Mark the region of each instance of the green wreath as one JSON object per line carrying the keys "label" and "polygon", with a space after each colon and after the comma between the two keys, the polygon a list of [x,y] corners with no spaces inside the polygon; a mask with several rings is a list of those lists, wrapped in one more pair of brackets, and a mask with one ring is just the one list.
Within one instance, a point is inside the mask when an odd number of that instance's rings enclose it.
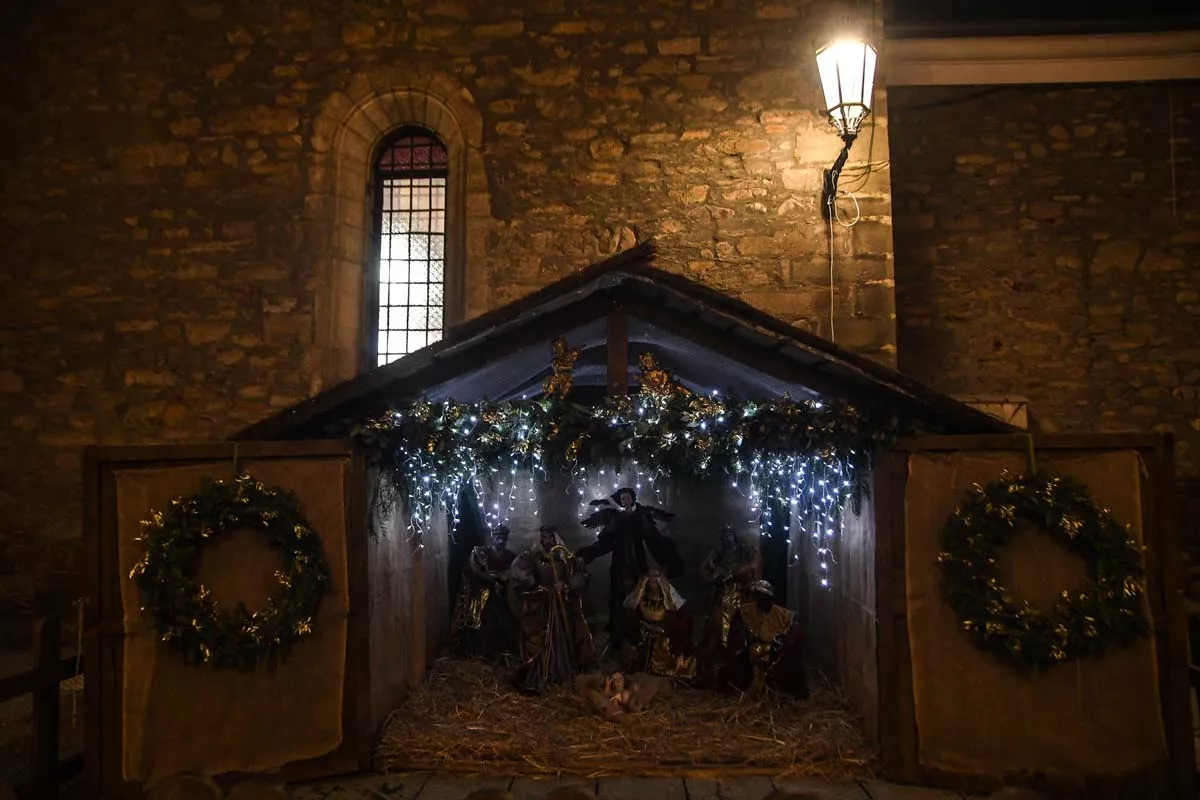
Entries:
{"label": "green wreath", "polygon": [[[245,474],[230,481],[205,481],[199,494],[173,499],[165,511],[152,511],[150,520],[142,522],[144,552],[129,574],[140,591],[143,610],[150,614],[160,639],[191,664],[248,670],[264,662],[272,665],[292,644],[312,633],[312,622],[332,578],[322,543],[300,510],[297,498],[285,489],[267,487]],[[236,609],[224,612],[196,577],[202,548],[222,535],[240,528],[255,528],[266,534],[271,544],[282,549],[284,567],[273,574],[283,588],[263,609],[252,613],[240,601]]]}
{"label": "green wreath", "polygon": [[[1039,671],[1070,659],[1098,655],[1110,649],[1127,646],[1151,630],[1143,611],[1143,572],[1139,553],[1124,527],[1105,509],[1098,508],[1086,488],[1076,481],[1037,472],[1029,476],[1008,477],[972,489],[966,502],[951,515],[940,534],[940,557],[943,595],[978,646],[1021,668]],[[1089,581],[1083,591],[1064,591],[1051,608],[1037,609],[1013,600],[998,578],[997,555],[1022,522],[1034,525],[1086,560]]]}

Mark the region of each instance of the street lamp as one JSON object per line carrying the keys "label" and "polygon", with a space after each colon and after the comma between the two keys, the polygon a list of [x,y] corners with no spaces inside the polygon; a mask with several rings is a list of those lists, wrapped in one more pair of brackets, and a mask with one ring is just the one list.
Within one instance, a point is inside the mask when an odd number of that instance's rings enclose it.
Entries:
{"label": "street lamp", "polygon": [[829,119],[844,144],[842,149],[832,168],[825,171],[822,201],[825,215],[832,215],[840,173],[847,159],[849,151],[864,121],[871,109],[877,54],[875,48],[863,39],[845,38],[837,40],[817,50],[816,59]]}

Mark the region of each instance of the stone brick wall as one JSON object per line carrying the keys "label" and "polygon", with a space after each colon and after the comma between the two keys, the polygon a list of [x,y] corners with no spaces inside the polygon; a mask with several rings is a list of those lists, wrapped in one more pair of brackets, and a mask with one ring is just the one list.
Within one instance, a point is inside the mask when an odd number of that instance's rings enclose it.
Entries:
{"label": "stone brick wall", "polygon": [[[380,82],[418,80],[422,91],[450,92],[446,107],[472,108],[480,123],[478,155],[467,184],[488,202],[470,205],[468,314],[492,308],[646,236],[660,238],[663,266],[732,292],[788,320],[823,332],[829,320],[828,245],[816,206],[820,169],[832,161],[839,144],[823,121],[812,54],[817,30],[837,8],[816,0],[666,0],[660,2],[421,0],[394,2],[225,3],[220,0],[102,0],[93,4],[25,3],[1,50],[7,80],[0,92],[6,127],[0,163],[6,265],[0,280],[0,619],[24,609],[37,583],[77,592],[80,446],[92,443],[169,442],[221,438],[324,385],[314,355],[332,290],[322,273],[336,256],[331,182],[314,154],[330,145],[319,118],[355,92],[408,90]],[[844,275],[836,291],[838,342],[889,363],[895,359],[889,191],[885,175],[860,191],[864,221],[838,236]],[[881,97],[875,159],[886,158],[886,111]]]}
{"label": "stone brick wall", "polygon": [[1178,471],[1186,477],[1200,473],[1200,83],[1082,87],[934,88],[894,88],[890,93],[899,367],[948,394],[1028,397],[1031,428],[1047,431],[1171,430],[1176,434]]}

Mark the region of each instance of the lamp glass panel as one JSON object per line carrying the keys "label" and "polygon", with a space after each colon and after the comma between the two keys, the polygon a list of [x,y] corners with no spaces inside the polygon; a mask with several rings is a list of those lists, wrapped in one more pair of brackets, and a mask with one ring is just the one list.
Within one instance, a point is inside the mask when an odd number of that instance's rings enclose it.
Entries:
{"label": "lamp glass panel", "polygon": [[862,41],[840,40],[827,46],[818,52],[816,57],[827,110],[831,110],[845,103],[861,104],[870,109],[876,64],[876,52],[871,45]]}

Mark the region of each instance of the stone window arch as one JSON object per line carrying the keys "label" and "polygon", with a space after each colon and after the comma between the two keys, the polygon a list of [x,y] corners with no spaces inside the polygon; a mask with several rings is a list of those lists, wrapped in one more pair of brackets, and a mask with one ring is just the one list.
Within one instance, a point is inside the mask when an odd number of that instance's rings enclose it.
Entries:
{"label": "stone window arch", "polygon": [[313,123],[308,212],[314,223],[312,230],[328,232],[327,245],[319,249],[314,315],[316,328],[310,367],[312,394],[376,366],[375,346],[367,347],[367,338],[374,335],[374,285],[378,278],[374,228],[376,196],[375,166],[385,144],[402,131],[420,129],[436,135],[446,150],[446,176],[444,256],[448,290],[444,302],[444,326],[450,326],[469,317],[469,297],[482,288],[483,277],[473,272],[469,241],[479,242],[492,212],[482,160],[482,118],[465,88],[451,78],[421,69],[397,69],[386,74],[356,76],[346,91],[333,94]]}

